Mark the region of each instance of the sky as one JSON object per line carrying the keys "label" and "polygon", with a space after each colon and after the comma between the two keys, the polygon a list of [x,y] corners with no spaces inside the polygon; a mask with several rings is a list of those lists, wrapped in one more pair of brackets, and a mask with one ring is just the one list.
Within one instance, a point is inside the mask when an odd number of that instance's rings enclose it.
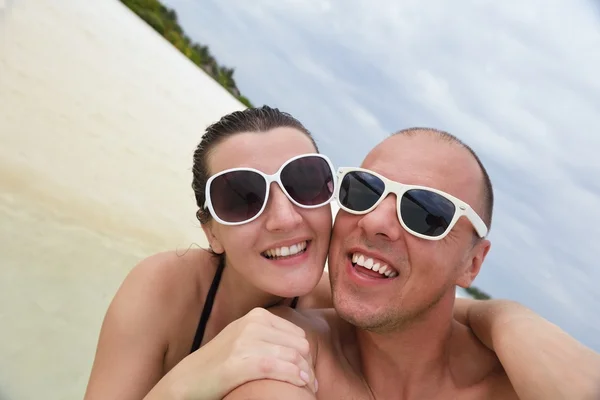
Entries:
{"label": "sky", "polygon": [[234,77],[242,93],[256,105],[268,104],[292,113],[314,133],[321,151],[330,156],[336,166],[359,165],[367,152],[390,133],[411,126],[426,126],[449,131],[471,146],[481,158],[493,181],[496,199],[491,236],[492,248],[474,285],[496,297],[517,300],[544,316],[590,347],[600,352],[600,283],[599,248],[594,241],[600,240],[600,77],[600,7],[591,1],[573,0],[488,1],[484,0],[429,0],[426,7],[418,0],[378,0],[378,9],[365,0],[326,1],[322,0],[167,0],[162,3],[176,10],[186,34],[209,48],[220,64],[236,68]]}

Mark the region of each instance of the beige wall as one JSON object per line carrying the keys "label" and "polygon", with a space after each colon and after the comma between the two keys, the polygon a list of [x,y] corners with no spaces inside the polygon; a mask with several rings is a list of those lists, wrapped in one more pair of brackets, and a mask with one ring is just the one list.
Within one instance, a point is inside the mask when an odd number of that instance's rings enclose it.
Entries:
{"label": "beige wall", "polygon": [[0,11],[0,228],[0,399],[79,399],[83,397],[102,317],[108,304],[126,273],[142,258],[154,252],[177,247],[186,248],[193,242],[205,244],[194,216],[195,206],[191,187],[191,155],[204,127],[226,113],[244,107],[115,0],[84,1],[80,0],[9,0]]}

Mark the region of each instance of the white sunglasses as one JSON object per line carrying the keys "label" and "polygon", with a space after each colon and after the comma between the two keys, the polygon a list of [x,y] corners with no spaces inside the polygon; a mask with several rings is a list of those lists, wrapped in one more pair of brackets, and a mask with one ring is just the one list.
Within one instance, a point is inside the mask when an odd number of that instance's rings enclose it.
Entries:
{"label": "white sunglasses", "polygon": [[275,181],[291,202],[298,207],[309,209],[323,206],[331,202],[334,198],[335,178],[335,170],[329,158],[316,152],[293,157],[284,163],[275,174],[270,175],[253,168],[233,168],[222,171],[210,177],[206,184],[206,199],[204,208],[208,208],[213,218],[218,222],[225,225],[238,225],[251,222],[260,216],[265,209],[269,198],[271,184]]}
{"label": "white sunglasses", "polygon": [[338,169],[338,174],[335,195],[341,209],[349,213],[357,215],[367,214],[376,208],[390,193],[395,193],[397,200],[396,208],[398,219],[405,230],[417,237],[429,240],[440,240],[447,236],[461,216],[465,216],[472,224],[479,237],[484,238],[488,232],[486,225],[477,213],[465,202],[449,194],[439,190],[423,186],[407,185],[391,180],[377,173],[367,169],[347,167]]}

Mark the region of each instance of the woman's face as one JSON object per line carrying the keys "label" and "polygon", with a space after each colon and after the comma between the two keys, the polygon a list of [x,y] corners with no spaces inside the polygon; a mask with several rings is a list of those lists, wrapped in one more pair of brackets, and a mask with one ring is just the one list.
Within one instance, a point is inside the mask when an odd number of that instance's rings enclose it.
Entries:
{"label": "woman's face", "polygon": [[[332,217],[330,205],[309,209],[301,208],[292,203],[277,184],[273,183],[270,187],[270,193],[265,209],[259,217],[249,223],[233,226],[221,224],[212,219],[203,227],[213,250],[218,253],[225,252],[227,256],[228,268],[234,268],[243,278],[262,291],[282,297],[302,296],[311,292],[318,282],[322,274],[328,250],[332,224]],[[284,127],[265,132],[235,134],[217,145],[210,153],[208,160],[208,166],[211,175],[230,168],[248,167],[256,169],[266,174],[274,174],[287,161],[292,157],[308,153],[315,153],[315,149],[310,139],[302,132],[296,129]],[[280,254],[299,252],[294,255],[272,257]]]}

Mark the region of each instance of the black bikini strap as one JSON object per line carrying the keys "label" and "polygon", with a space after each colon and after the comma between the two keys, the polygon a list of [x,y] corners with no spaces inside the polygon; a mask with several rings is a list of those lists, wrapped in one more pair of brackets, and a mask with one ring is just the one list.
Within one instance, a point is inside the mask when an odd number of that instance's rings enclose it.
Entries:
{"label": "black bikini strap", "polygon": [[208,320],[210,316],[217,291],[225,265],[225,257],[221,255],[220,258],[218,267],[205,300],[205,302],[199,323],[196,332],[191,350],[191,353],[199,349],[202,342]]}
{"label": "black bikini strap", "polygon": [[294,297],[292,301],[290,307],[294,309],[295,309],[299,299],[299,297]]}

